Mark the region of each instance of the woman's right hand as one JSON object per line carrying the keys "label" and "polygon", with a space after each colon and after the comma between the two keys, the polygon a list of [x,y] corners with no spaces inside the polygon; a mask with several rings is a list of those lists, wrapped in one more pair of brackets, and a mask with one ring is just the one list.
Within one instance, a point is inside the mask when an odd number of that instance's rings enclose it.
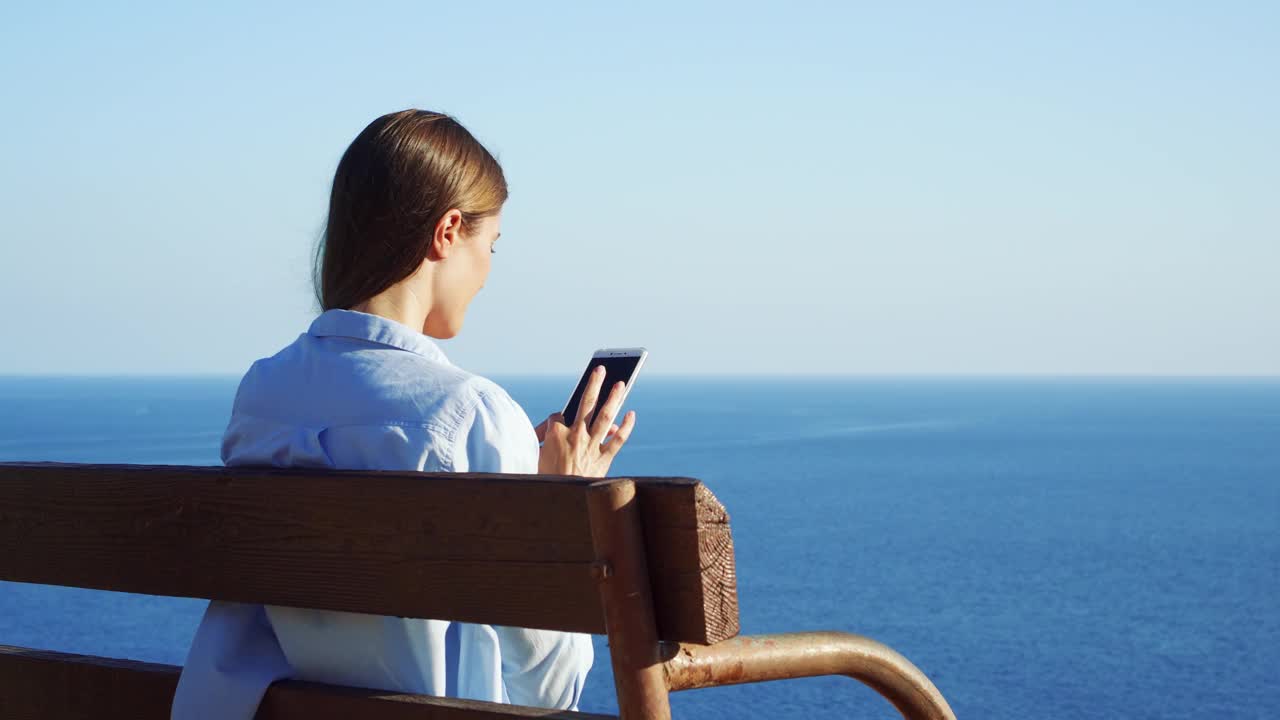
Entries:
{"label": "woman's right hand", "polygon": [[542,444],[539,459],[539,474],[572,475],[587,477],[605,477],[613,460],[630,435],[635,423],[635,411],[626,414],[620,426],[612,424],[622,402],[623,381],[616,382],[590,428],[586,421],[595,410],[606,374],[603,366],[597,366],[593,371],[584,390],[573,426],[566,425],[562,413],[554,413],[535,429]]}

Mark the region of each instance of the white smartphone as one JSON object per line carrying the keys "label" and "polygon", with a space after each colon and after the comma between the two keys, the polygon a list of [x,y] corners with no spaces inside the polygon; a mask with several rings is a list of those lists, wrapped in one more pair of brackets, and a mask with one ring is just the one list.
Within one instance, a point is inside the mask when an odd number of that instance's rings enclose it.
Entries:
{"label": "white smartphone", "polygon": [[[631,390],[648,353],[645,348],[608,348],[595,351],[563,411],[566,424],[572,425],[576,420],[580,402],[593,370],[602,364],[606,370],[606,376],[602,386],[596,408],[588,422],[588,428],[608,397],[614,383],[622,380],[625,384],[623,391],[623,401]],[[618,419],[622,418],[622,413],[619,409]]]}

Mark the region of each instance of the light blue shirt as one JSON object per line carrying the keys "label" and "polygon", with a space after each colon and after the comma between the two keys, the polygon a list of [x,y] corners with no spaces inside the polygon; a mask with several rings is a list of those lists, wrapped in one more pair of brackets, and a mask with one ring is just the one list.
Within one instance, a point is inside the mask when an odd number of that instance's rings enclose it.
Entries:
{"label": "light blue shirt", "polygon": [[[226,465],[508,473],[537,473],[539,448],[531,422],[519,405],[497,384],[453,366],[434,342],[411,328],[372,314],[332,309],[317,317],[307,332],[274,356],[255,362],[241,382],[223,441],[222,458]],[[269,683],[280,678],[576,710],[593,654],[589,635],[443,621],[212,601],[197,630],[173,700],[172,719],[251,720]]]}

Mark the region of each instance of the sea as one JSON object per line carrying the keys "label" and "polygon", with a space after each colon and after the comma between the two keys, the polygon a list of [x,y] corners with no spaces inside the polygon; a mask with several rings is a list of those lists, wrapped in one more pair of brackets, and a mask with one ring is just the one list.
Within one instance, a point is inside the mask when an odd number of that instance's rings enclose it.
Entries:
{"label": "sea", "polygon": [[[612,475],[688,476],[703,479],[730,511],[737,554],[742,632],[749,634],[836,629],[876,638],[901,652],[934,680],[960,718],[1273,719],[1280,711],[1280,378],[1137,378],[641,377],[627,403],[639,414],[636,431],[613,466]],[[0,378],[0,460],[215,465],[237,378],[56,378]],[[201,601],[0,582],[0,643],[181,665],[204,605]],[[877,694],[846,678],[820,678],[684,692],[672,696],[675,717],[728,718],[899,717]],[[573,378],[498,378],[536,422],[564,402]],[[608,713],[616,710],[603,637],[597,639],[597,658],[581,709]]]}

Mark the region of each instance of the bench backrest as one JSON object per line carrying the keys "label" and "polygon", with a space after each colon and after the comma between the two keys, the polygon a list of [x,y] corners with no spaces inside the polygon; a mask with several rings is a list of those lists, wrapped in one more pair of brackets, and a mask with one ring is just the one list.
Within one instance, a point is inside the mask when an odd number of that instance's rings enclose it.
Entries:
{"label": "bench backrest", "polygon": [[[0,463],[0,579],[77,587],[595,633],[606,632],[598,579],[605,572],[594,549],[587,500],[591,487],[605,481],[548,476],[165,466]],[[711,644],[738,634],[738,616],[732,540],[725,509],[699,481],[682,478],[634,478],[658,636],[662,640]]]}
{"label": "bench backrest", "polygon": [[[955,720],[945,700],[924,674],[893,650],[866,638],[839,633],[802,633],[727,640],[739,632],[733,546],[725,509],[700,482],[682,478],[615,478],[603,480],[540,476],[200,467],[0,463],[0,580],[606,634],[621,720],[670,720],[669,691],[826,674],[845,674],[872,686],[912,720]],[[0,645],[0,718],[164,720],[182,668]],[[257,713],[258,720],[335,720],[352,717],[386,720],[493,720],[539,717],[566,720],[604,720],[604,716],[283,680],[270,686]]]}

